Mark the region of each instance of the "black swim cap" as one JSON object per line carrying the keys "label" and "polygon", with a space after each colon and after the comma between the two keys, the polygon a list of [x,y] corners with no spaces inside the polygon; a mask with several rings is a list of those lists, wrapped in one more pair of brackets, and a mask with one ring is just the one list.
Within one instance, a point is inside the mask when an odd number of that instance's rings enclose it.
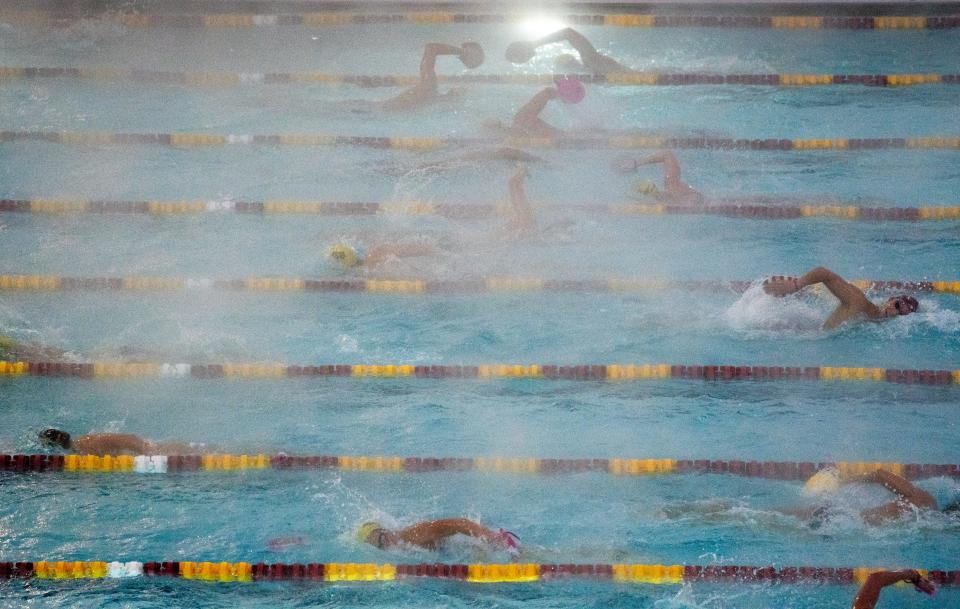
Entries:
{"label": "black swim cap", "polygon": [[39,434],[41,441],[48,443],[57,445],[65,449],[70,448],[71,437],[69,433],[60,430],[49,428]]}

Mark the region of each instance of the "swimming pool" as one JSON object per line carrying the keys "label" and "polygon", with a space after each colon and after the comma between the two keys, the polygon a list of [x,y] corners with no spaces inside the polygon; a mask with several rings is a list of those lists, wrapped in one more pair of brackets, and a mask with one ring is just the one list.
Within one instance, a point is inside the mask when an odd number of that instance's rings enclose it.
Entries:
{"label": "swimming pool", "polygon": [[[71,143],[70,137],[7,137],[0,141],[0,199],[38,202],[33,211],[65,210],[62,201],[202,201],[202,206],[154,207],[152,213],[92,213],[90,204],[62,213],[0,213],[0,276],[54,275],[59,289],[0,289],[1,333],[67,350],[70,362],[255,363],[212,378],[174,368],[77,377],[0,376],[0,454],[43,454],[35,433],[46,426],[197,442],[231,454],[340,455],[326,466],[222,471],[223,464],[165,474],[0,471],[7,501],[0,515],[0,561],[174,561],[270,563],[481,564],[510,562],[506,554],[460,542],[440,551],[384,551],[355,542],[354,531],[366,519],[402,526],[427,518],[465,516],[521,535],[524,564],[959,568],[957,522],[940,514],[922,515],[892,527],[868,527],[852,514],[883,499],[883,492],[865,485],[845,488],[839,516],[817,530],[775,509],[808,502],[797,479],[667,470],[655,475],[611,475],[616,459],[957,464],[956,381],[939,386],[826,378],[706,381],[649,372],[646,379],[545,379],[542,366],[635,364],[833,367],[956,371],[960,366],[960,311],[952,291],[922,292],[918,315],[825,333],[817,329],[832,303],[825,294],[783,304],[727,284],[689,290],[657,281],[749,282],[824,265],[851,279],[946,282],[960,281],[956,218],[894,221],[812,216],[770,219],[629,211],[635,182],[659,172],[625,176],[611,170],[613,161],[649,150],[607,145],[615,137],[682,138],[690,145],[677,150],[687,181],[713,199],[782,207],[947,208],[959,205],[957,84],[949,79],[913,86],[591,85],[582,105],[547,108],[545,120],[579,134],[602,127],[606,145],[584,148],[535,147],[526,187],[542,230],[538,239],[508,242],[496,236],[502,215],[469,218],[421,212],[440,205],[503,205],[512,163],[451,160],[476,146],[321,145],[292,135],[440,139],[489,138],[488,122],[505,120],[539,88],[532,84],[466,83],[467,95],[426,112],[384,116],[355,101],[386,99],[399,89],[323,82],[265,82],[250,73],[414,75],[424,42],[479,40],[488,53],[479,75],[548,74],[559,48],[548,48],[526,67],[506,63],[501,49],[546,24],[353,24],[234,27],[128,26],[111,13],[51,27],[9,18],[0,31],[3,66],[116,70],[87,78],[9,72],[0,82],[0,131],[18,133],[285,135],[287,140],[118,144]],[[543,568],[537,582],[484,584],[409,576],[398,581],[219,583],[150,577],[83,581],[0,578],[2,606],[424,606],[847,607],[855,584],[658,576],[551,578]],[[960,29],[890,30],[581,26],[597,47],[644,73],[956,75]],[[451,378],[274,375],[275,365],[539,365],[532,377]],[[440,257],[392,261],[379,272],[344,271],[327,259],[327,247],[340,240],[367,244],[380,239],[411,239],[438,247]],[[602,460],[584,471],[553,473],[540,461],[479,462],[440,471],[355,460],[359,456]],[[382,279],[466,283],[458,290],[311,290],[293,282],[267,289],[249,278],[350,282]],[[236,213],[243,202],[382,202],[376,214]],[[703,138],[848,142],[812,149],[701,149]],[[849,140],[880,138],[948,138],[941,146],[850,150]],[[120,69],[249,75],[177,83],[125,76]],[[956,478],[934,475],[919,482],[944,505],[960,490]],[[886,604],[925,608],[931,602],[905,590],[889,590]],[[122,278],[104,290],[68,278]],[[943,587],[936,603],[958,605],[957,588]],[[439,74],[465,74],[458,63],[440,59]],[[301,541],[279,548],[269,540],[293,537]]]}

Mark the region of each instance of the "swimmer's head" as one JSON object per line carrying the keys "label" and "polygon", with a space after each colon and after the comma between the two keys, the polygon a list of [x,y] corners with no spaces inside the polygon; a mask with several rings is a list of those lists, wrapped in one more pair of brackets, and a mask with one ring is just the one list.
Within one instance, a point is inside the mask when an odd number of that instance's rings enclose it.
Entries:
{"label": "swimmer's head", "polygon": [[382,549],[395,544],[399,541],[398,535],[386,529],[376,522],[371,521],[365,523],[358,529],[356,539],[362,543],[368,543]]}
{"label": "swimmer's head", "polygon": [[838,470],[833,467],[828,467],[821,470],[809,478],[804,485],[803,494],[814,494],[829,493],[837,490],[840,486],[840,475]]}
{"label": "swimmer's head", "polygon": [[507,47],[505,55],[506,59],[512,63],[517,64],[527,63],[535,55],[536,49],[530,42],[519,41],[511,44]]}
{"label": "swimmer's head", "polygon": [[329,251],[329,256],[343,267],[348,268],[352,268],[358,266],[361,262],[358,256],[356,249],[344,243],[339,243],[332,246]]}
{"label": "swimmer's head", "polygon": [[889,299],[880,307],[884,317],[895,317],[912,313],[917,311],[919,307],[917,299],[908,295],[900,295]]}
{"label": "swimmer's head", "polygon": [[555,84],[559,98],[566,103],[577,104],[582,101],[586,94],[586,89],[580,80],[574,77],[559,77],[555,79]]}
{"label": "swimmer's head", "polygon": [[583,64],[572,54],[563,53],[555,57],[554,64],[555,69],[559,71],[576,71],[583,70],[584,68]]}
{"label": "swimmer's head", "polygon": [[950,503],[943,508],[943,513],[951,515],[955,517],[960,518],[960,496],[958,496]]}
{"label": "swimmer's head", "polygon": [[659,191],[655,183],[650,180],[643,180],[636,185],[634,189],[635,194],[646,196],[653,196],[658,195]]}
{"label": "swimmer's head", "polygon": [[479,67],[484,61],[485,56],[482,48],[477,42],[464,42],[461,46],[461,51],[460,58],[465,67],[471,69]]}
{"label": "swimmer's head", "polygon": [[42,443],[49,446],[58,446],[64,449],[69,449],[71,445],[71,437],[69,433],[57,429],[49,428],[43,431],[39,434],[39,438]]}

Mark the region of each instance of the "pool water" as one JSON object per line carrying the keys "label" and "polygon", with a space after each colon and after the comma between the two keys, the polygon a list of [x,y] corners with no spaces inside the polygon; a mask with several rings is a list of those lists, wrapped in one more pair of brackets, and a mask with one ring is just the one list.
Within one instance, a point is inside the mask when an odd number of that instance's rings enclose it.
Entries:
{"label": "pool water", "polygon": [[[853,484],[838,499],[841,515],[816,531],[776,509],[810,503],[797,482],[705,474],[626,477],[595,473],[532,475],[479,472],[398,473],[270,470],[155,476],[0,472],[0,561],[79,560],[420,563],[505,562],[506,554],[454,542],[438,554],[411,550],[382,551],[353,540],[358,524],[374,518],[398,527],[431,518],[463,516],[518,533],[528,562],[871,567],[960,569],[960,522],[940,514],[919,515],[885,527],[867,527],[854,513],[889,498],[877,488]],[[528,379],[102,379],[0,377],[0,454],[44,452],[35,434],[49,425],[74,432],[119,431],[155,439],[200,442],[225,452],[434,457],[640,458],[957,463],[957,388],[879,383],[639,381],[614,383]],[[66,349],[72,359],[311,364],[659,363],[960,369],[960,307],[954,294],[921,294],[921,311],[903,319],[824,332],[818,328],[834,303],[827,294],[776,302],[755,286],[747,292],[669,289],[621,293],[382,294],[192,290],[182,292],[0,291],[0,334]],[[849,278],[948,281],[960,280],[957,221],[875,223],[825,218],[761,220],[707,216],[618,216],[557,206],[624,204],[638,179],[661,179],[656,169],[625,177],[611,170],[615,160],[645,151],[536,149],[526,186],[542,231],[527,242],[503,239],[500,218],[466,220],[414,215],[340,216],[213,213],[175,216],[2,214],[0,221],[0,275],[356,278],[476,279],[481,278],[759,280],[824,265]],[[222,201],[303,200],[497,204],[506,201],[511,163],[450,160],[471,150],[401,151],[354,147],[234,146],[193,149],[0,141],[0,199],[217,200]],[[482,136],[490,120],[506,121],[538,88],[530,85],[470,84],[461,100],[401,115],[371,112],[356,101],[386,99],[396,88],[256,83],[219,87],[68,79],[0,79],[0,130],[278,134],[290,133],[460,138]],[[529,35],[511,25],[261,27],[249,29],[127,28],[93,17],[59,28],[0,23],[0,65],[414,75],[424,42],[478,40],[488,52],[483,74],[548,73],[559,47],[548,47],[528,66],[514,67],[501,57],[508,42]],[[144,578],[88,581],[0,580],[0,607],[497,607],[818,608],[849,606],[855,586],[803,584],[701,583],[662,586],[585,581],[485,585],[451,582],[218,584]],[[591,86],[582,105],[548,107],[544,119],[571,131],[603,129],[669,137],[789,138],[957,137],[959,87],[941,84],[911,87]],[[584,27],[597,48],[640,70],[667,72],[896,74],[960,72],[960,30],[876,31]],[[677,151],[686,181],[715,200],[761,195],[790,204],[825,201],[881,207],[955,206],[960,186],[956,149],[851,151]],[[335,267],[325,253],[337,241],[369,244],[391,238],[435,245],[439,257],[390,261],[379,271],[351,272]],[[934,602],[899,587],[886,591],[881,606],[958,606],[960,593],[945,587]],[[941,477],[919,482],[944,505],[960,493],[960,481]],[[299,536],[303,543],[276,551],[270,539]],[[438,73],[461,74],[459,62],[441,57]]]}

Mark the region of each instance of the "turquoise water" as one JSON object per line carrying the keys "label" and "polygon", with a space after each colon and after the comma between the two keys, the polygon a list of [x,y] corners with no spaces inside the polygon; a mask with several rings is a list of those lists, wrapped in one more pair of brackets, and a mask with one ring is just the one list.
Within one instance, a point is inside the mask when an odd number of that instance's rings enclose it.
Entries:
{"label": "turquoise water", "polygon": [[[358,523],[374,518],[399,526],[430,518],[465,516],[519,533],[529,561],[960,568],[960,524],[936,513],[881,528],[868,527],[852,514],[887,498],[875,487],[851,486],[838,499],[842,516],[816,532],[775,510],[808,502],[798,483],[708,475],[623,478],[597,474],[541,476],[472,473],[397,474],[269,471],[158,476],[0,475],[0,560],[188,560],[292,562],[495,562],[508,557],[459,543],[439,553],[378,550],[352,540]],[[341,379],[263,381],[0,378],[0,453],[41,451],[34,436],[43,427],[136,433],[149,438],[204,442],[229,452],[425,456],[631,457],[958,462],[957,389],[865,383],[640,381],[628,383]],[[668,291],[626,294],[379,295],[197,291],[172,293],[0,293],[0,329],[18,338],[62,347],[85,359],[137,357],[173,362],[274,361],[293,363],[699,363],[960,369],[960,312],[955,295],[923,295],[918,315],[826,333],[816,329],[833,304],[827,296],[777,303],[753,290],[746,294]],[[536,151],[547,162],[531,164],[527,188],[543,229],[539,238],[518,244],[498,237],[499,220],[461,221],[424,217],[19,215],[0,216],[0,274],[233,278],[249,276],[350,277],[325,258],[329,243],[411,238],[440,247],[440,257],[388,263],[383,276],[452,279],[492,276],[753,280],[823,264],[850,278],[958,280],[957,222],[869,223],[824,219],[763,221],[709,217],[620,217],[552,209],[555,203],[612,204],[628,201],[634,182],[658,173],[623,176],[610,171],[614,151]],[[448,161],[461,151],[415,153],[353,148],[231,147],[202,150],[0,142],[0,198],[413,201],[488,204],[505,200],[510,164]],[[57,79],[11,80],[0,82],[0,129],[132,132],[291,133],[473,137],[492,119],[507,121],[536,87],[472,85],[463,100],[419,113],[386,116],[352,111],[354,100],[384,99],[394,90],[288,84],[213,88]],[[746,584],[655,586],[583,581],[489,586],[451,582],[216,585],[182,581],[0,582],[0,607],[318,607],[493,607],[822,608],[850,605],[854,587]],[[127,29],[91,20],[61,30],[0,25],[1,65],[413,74],[424,41],[481,40],[489,54],[481,74],[517,71],[499,57],[514,32],[488,26],[281,28],[243,30]],[[956,85],[905,88],[593,87],[580,107],[549,107],[544,117],[564,129],[634,129],[657,135],[798,138],[956,136],[960,131]],[[738,73],[958,73],[960,31],[879,32],[584,28],[599,48],[642,70]],[[957,151],[898,150],[850,152],[679,151],[687,182],[712,197],[767,197],[881,206],[957,205],[960,179]],[[932,603],[907,589],[890,589],[880,606],[927,607]],[[943,505],[960,491],[959,482],[941,478],[921,482]],[[279,553],[267,549],[270,538],[300,535],[305,544]],[[960,605],[957,591],[942,590],[936,606]],[[459,66],[441,59],[441,73],[460,73]],[[543,58],[524,70],[550,71]]]}

